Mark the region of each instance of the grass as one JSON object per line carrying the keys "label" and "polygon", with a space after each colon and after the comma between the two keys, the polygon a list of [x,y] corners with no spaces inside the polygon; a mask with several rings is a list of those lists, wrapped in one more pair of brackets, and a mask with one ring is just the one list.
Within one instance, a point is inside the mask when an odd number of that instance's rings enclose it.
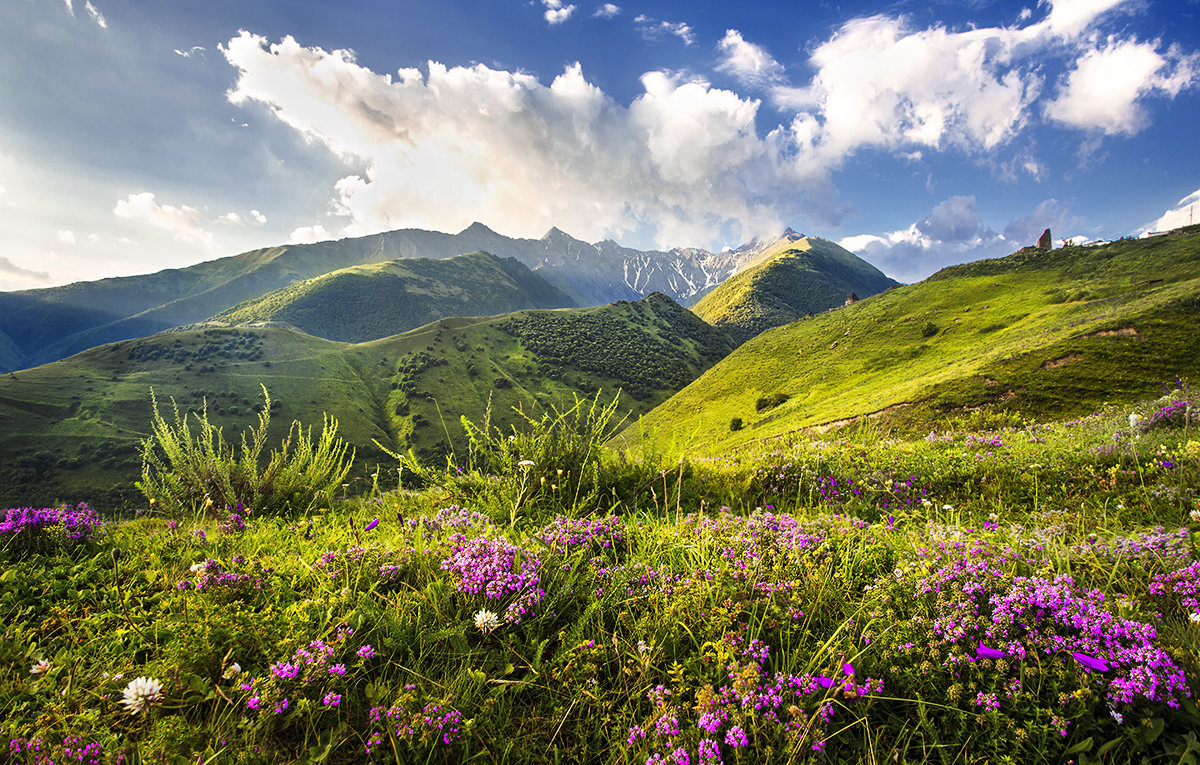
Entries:
{"label": "grass", "polygon": [[[459,418],[481,419],[490,404],[495,424],[504,428],[522,421],[514,406],[532,417],[581,395],[628,390],[622,414],[643,415],[730,349],[723,336],[665,298],[656,297],[586,309],[520,312],[494,317],[445,319],[398,335],[359,344],[338,343],[280,327],[247,328],[203,327],[102,346],[62,361],[0,376],[0,425],[7,436],[0,443],[0,505],[85,500],[113,508],[136,505],[132,482],[140,473],[139,444],[150,432],[152,387],[162,402],[176,401],[184,413],[205,408],[214,426],[238,429],[259,403],[263,383],[278,404],[269,438],[276,443],[286,436],[286,423],[318,424],[326,411],[338,420],[341,436],[355,447],[359,458],[349,479],[359,487],[389,458],[374,443],[402,453],[411,449],[427,463],[441,465],[449,451],[466,449],[466,435]],[[603,328],[604,337],[587,334]]]}
{"label": "grass", "polygon": [[[1200,686],[1200,547],[1200,424],[1186,421],[1191,392],[1183,382],[1162,397],[1064,422],[1031,422],[1000,430],[951,429],[916,438],[889,437],[870,421],[826,438],[801,435],[720,457],[635,462],[593,447],[613,425],[598,401],[512,433],[480,430],[472,462],[419,489],[413,482],[386,493],[377,484],[326,509],[288,516],[158,516],[108,523],[91,539],[69,538],[51,521],[0,534],[0,729],[12,743],[6,762],[77,758],[133,762],[669,762],[906,762],[1194,762]],[[584,474],[596,478],[581,491],[560,492],[554,485]],[[126,687],[135,677],[151,677],[140,696],[122,704]]]}
{"label": "grass", "polygon": [[[1153,392],[1164,376],[1190,374],[1200,366],[1200,351],[1191,339],[1200,308],[1200,226],[1169,237],[1122,241],[1096,248],[1074,247],[1040,253],[1017,253],[1006,258],[949,268],[919,284],[896,288],[844,308],[762,332],[626,432],[625,444],[668,453],[718,453],[802,429],[838,427],[861,417],[909,433],[964,417],[984,421],[993,413],[1039,420],[1086,415],[1106,402],[1130,403]],[[759,413],[754,406],[759,398],[778,393],[789,396],[787,404]],[[740,417],[744,427],[733,432],[728,424]]]}

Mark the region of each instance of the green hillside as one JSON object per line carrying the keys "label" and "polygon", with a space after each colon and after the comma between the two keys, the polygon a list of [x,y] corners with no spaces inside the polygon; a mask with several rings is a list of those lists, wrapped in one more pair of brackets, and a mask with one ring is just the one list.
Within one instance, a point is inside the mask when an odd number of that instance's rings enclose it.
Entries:
{"label": "green hillside", "polygon": [[392,335],[450,316],[495,315],[528,308],[557,308],[574,306],[574,301],[513,258],[502,259],[482,251],[441,260],[421,258],[394,260],[345,268],[304,281],[245,302],[216,316],[216,320],[236,324],[284,322],[318,337],[348,342],[359,342]]}
{"label": "green hillside", "polygon": [[494,423],[504,428],[519,421],[514,405],[533,413],[546,406],[572,401],[574,395],[623,389],[622,410],[635,416],[644,414],[725,355],[732,347],[725,336],[661,294],[594,308],[518,312],[494,317],[445,319],[404,333],[360,344],[337,343],[282,327],[246,328],[209,327],[177,331],[98,347],[59,362],[0,376],[0,502],[19,504],[81,499],[116,506],[135,497],[132,485],[139,469],[137,444],[149,433],[151,387],[162,405],[174,399],[183,411],[199,411],[206,401],[210,417],[231,436],[252,422],[265,383],[273,400],[272,425],[279,439],[292,420],[319,425],[324,411],[339,419],[341,435],[359,449],[358,476],[372,472],[374,465],[392,463],[371,443],[374,439],[394,450],[414,449],[425,460],[436,461],[462,439],[461,415],[479,422],[491,402]]}
{"label": "green hillside", "polygon": [[786,324],[809,314],[819,313],[842,305],[851,293],[862,299],[899,284],[866,262],[830,241],[791,234],[759,255],[749,266],[735,274],[695,304],[692,310],[704,320],[727,331],[739,344],[769,328]]}
{"label": "green hillside", "polygon": [[1175,375],[1194,376],[1200,368],[1196,329],[1200,324],[1200,226],[1162,237],[1121,241],[1100,247],[1072,247],[1051,251],[1022,251],[1007,257],[948,268],[920,283],[895,289],[841,309],[767,331],[747,343],[621,436],[626,443],[641,442],[665,450],[712,454],[755,440],[783,436],[801,429],[844,424],[865,416],[884,427],[929,431],[954,418],[1001,424],[1023,417],[1069,418],[1089,413],[1104,402],[1126,402],[1152,393]]}

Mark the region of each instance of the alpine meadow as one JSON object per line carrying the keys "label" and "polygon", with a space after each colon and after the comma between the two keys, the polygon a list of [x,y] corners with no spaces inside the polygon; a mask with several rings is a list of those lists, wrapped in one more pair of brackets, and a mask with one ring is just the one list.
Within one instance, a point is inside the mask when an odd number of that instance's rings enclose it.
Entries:
{"label": "alpine meadow", "polygon": [[1200,765],[1200,96],[1200,0],[991,0],[965,3],[666,0],[255,0],[11,0],[0,32],[0,300],[0,765]]}

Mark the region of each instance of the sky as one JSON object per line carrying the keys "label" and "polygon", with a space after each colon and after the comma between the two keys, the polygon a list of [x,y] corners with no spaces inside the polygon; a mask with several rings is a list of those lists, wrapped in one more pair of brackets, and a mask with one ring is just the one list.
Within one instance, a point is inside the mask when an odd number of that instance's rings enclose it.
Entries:
{"label": "sky", "polygon": [[1200,201],[1200,0],[862,0],[803,2],[520,0],[205,0],[7,0],[0,42],[0,290],[20,290],[180,267],[257,248],[415,228],[457,232],[477,221],[505,235],[537,238],[554,226],[586,242],[607,239],[641,249],[692,246],[715,250],[778,236],[785,227],[838,242],[900,281],[915,282],[946,265],[1009,254],[1051,228],[1056,240],[1097,241],[1187,225]]}

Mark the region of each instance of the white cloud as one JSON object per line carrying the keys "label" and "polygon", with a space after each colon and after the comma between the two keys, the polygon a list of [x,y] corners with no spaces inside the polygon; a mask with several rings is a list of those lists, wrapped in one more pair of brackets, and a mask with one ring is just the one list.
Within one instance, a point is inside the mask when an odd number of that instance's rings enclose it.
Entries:
{"label": "white cloud", "polygon": [[[1066,207],[1053,198],[1041,202],[1029,215],[1011,220],[1000,234],[985,224],[974,196],[953,196],[936,205],[928,215],[907,227],[881,235],[863,234],[845,237],[839,241],[840,245],[864,258],[897,280],[910,283],[923,279],[945,266],[988,258],[1003,257],[1023,247],[1035,244],[1044,230],[1061,231],[1077,228],[1083,222],[1071,215]],[[1087,239],[1081,235],[1072,235],[1077,244]]]}
{"label": "white cloud", "polygon": [[260,225],[266,222],[266,217],[256,210],[251,210],[249,214],[249,220],[248,220],[236,212],[230,212],[223,215],[218,218],[218,222],[236,225],[252,225],[250,224]]}
{"label": "white cloud", "polygon": [[1167,231],[1184,226],[1192,225],[1200,220],[1200,188],[1193,192],[1179,201],[1175,207],[1164,212],[1159,218],[1143,227],[1139,233],[1144,234],[1156,231]]}
{"label": "white cloud", "polygon": [[612,3],[604,3],[593,13],[593,17],[602,18],[612,18],[620,13],[620,7]]}
{"label": "white cloud", "polygon": [[174,49],[175,54],[185,58],[189,58],[193,56],[202,56],[206,52],[206,48],[199,46],[193,46],[186,50]]}
{"label": "white cloud", "polygon": [[327,241],[333,238],[320,223],[315,225],[299,227],[293,230],[289,236],[289,242],[295,244],[315,243],[321,241]]}
{"label": "white cloud", "polygon": [[49,283],[53,280],[48,272],[35,271],[21,267],[5,256],[0,256],[0,289],[5,291],[31,288]]}
{"label": "white cloud", "polygon": [[561,0],[542,0],[543,4],[547,9],[544,14],[544,18],[549,24],[554,25],[560,24],[568,20],[575,10],[576,6],[572,4],[564,6]]}
{"label": "white cloud", "polygon": [[717,68],[732,75],[741,82],[753,86],[762,86],[766,84],[779,81],[785,70],[765,49],[744,40],[740,32],[730,28],[717,46],[724,58]]}
{"label": "white cloud", "polygon": [[675,23],[657,20],[640,13],[634,20],[644,37],[652,40],[659,39],[665,35],[673,35],[679,38],[687,47],[695,44],[695,34],[691,26],[682,22]]}
{"label": "white cloud", "polygon": [[126,199],[117,201],[113,211],[117,217],[150,226],[170,233],[176,240],[184,243],[201,245],[211,249],[215,244],[212,235],[201,227],[200,222],[202,216],[199,210],[186,206],[161,205],[155,201],[155,194],[148,192],[127,195]]}
{"label": "white cloud", "polygon": [[67,11],[73,18],[74,16],[73,0],[64,0],[64,4]]}
{"label": "white cloud", "polygon": [[554,225],[591,240],[651,230],[660,245],[703,244],[777,233],[801,208],[800,188],[819,186],[808,169],[792,161],[788,129],[784,127],[761,139],[754,130],[759,103],[699,81],[685,81],[661,72],[642,77],[644,93],[624,108],[586,80],[578,63],[568,67],[547,86],[528,74],[497,71],[481,65],[449,68],[430,62],[427,76],[414,69],[401,70],[395,78],[359,67],[351,53],[302,47],[290,37],[275,44],[245,32],[222,49],[239,74],[229,98],[235,103],[262,102],[281,120],[358,169],[335,184],[333,207],[347,222],[342,234],[355,235],[409,226],[455,231],[478,219],[508,233],[536,237]]}
{"label": "white cloud", "polygon": [[1057,98],[1046,105],[1046,117],[1076,128],[1098,130],[1106,134],[1135,134],[1145,126],[1148,119],[1139,101],[1156,91],[1171,97],[1197,81],[1197,57],[1181,55],[1176,47],[1171,48],[1165,57],[1157,51],[1157,44],[1132,41],[1116,41],[1110,37],[1104,47],[1087,51],[1060,86]]}
{"label": "white cloud", "polygon": [[85,4],[85,8],[92,19],[100,28],[107,29],[107,21],[100,11],[95,7],[91,0],[87,0]]}
{"label": "white cloud", "polygon": [[70,230],[58,230],[56,234],[56,241],[61,244],[66,245],[74,245],[76,242],[75,234]]}

